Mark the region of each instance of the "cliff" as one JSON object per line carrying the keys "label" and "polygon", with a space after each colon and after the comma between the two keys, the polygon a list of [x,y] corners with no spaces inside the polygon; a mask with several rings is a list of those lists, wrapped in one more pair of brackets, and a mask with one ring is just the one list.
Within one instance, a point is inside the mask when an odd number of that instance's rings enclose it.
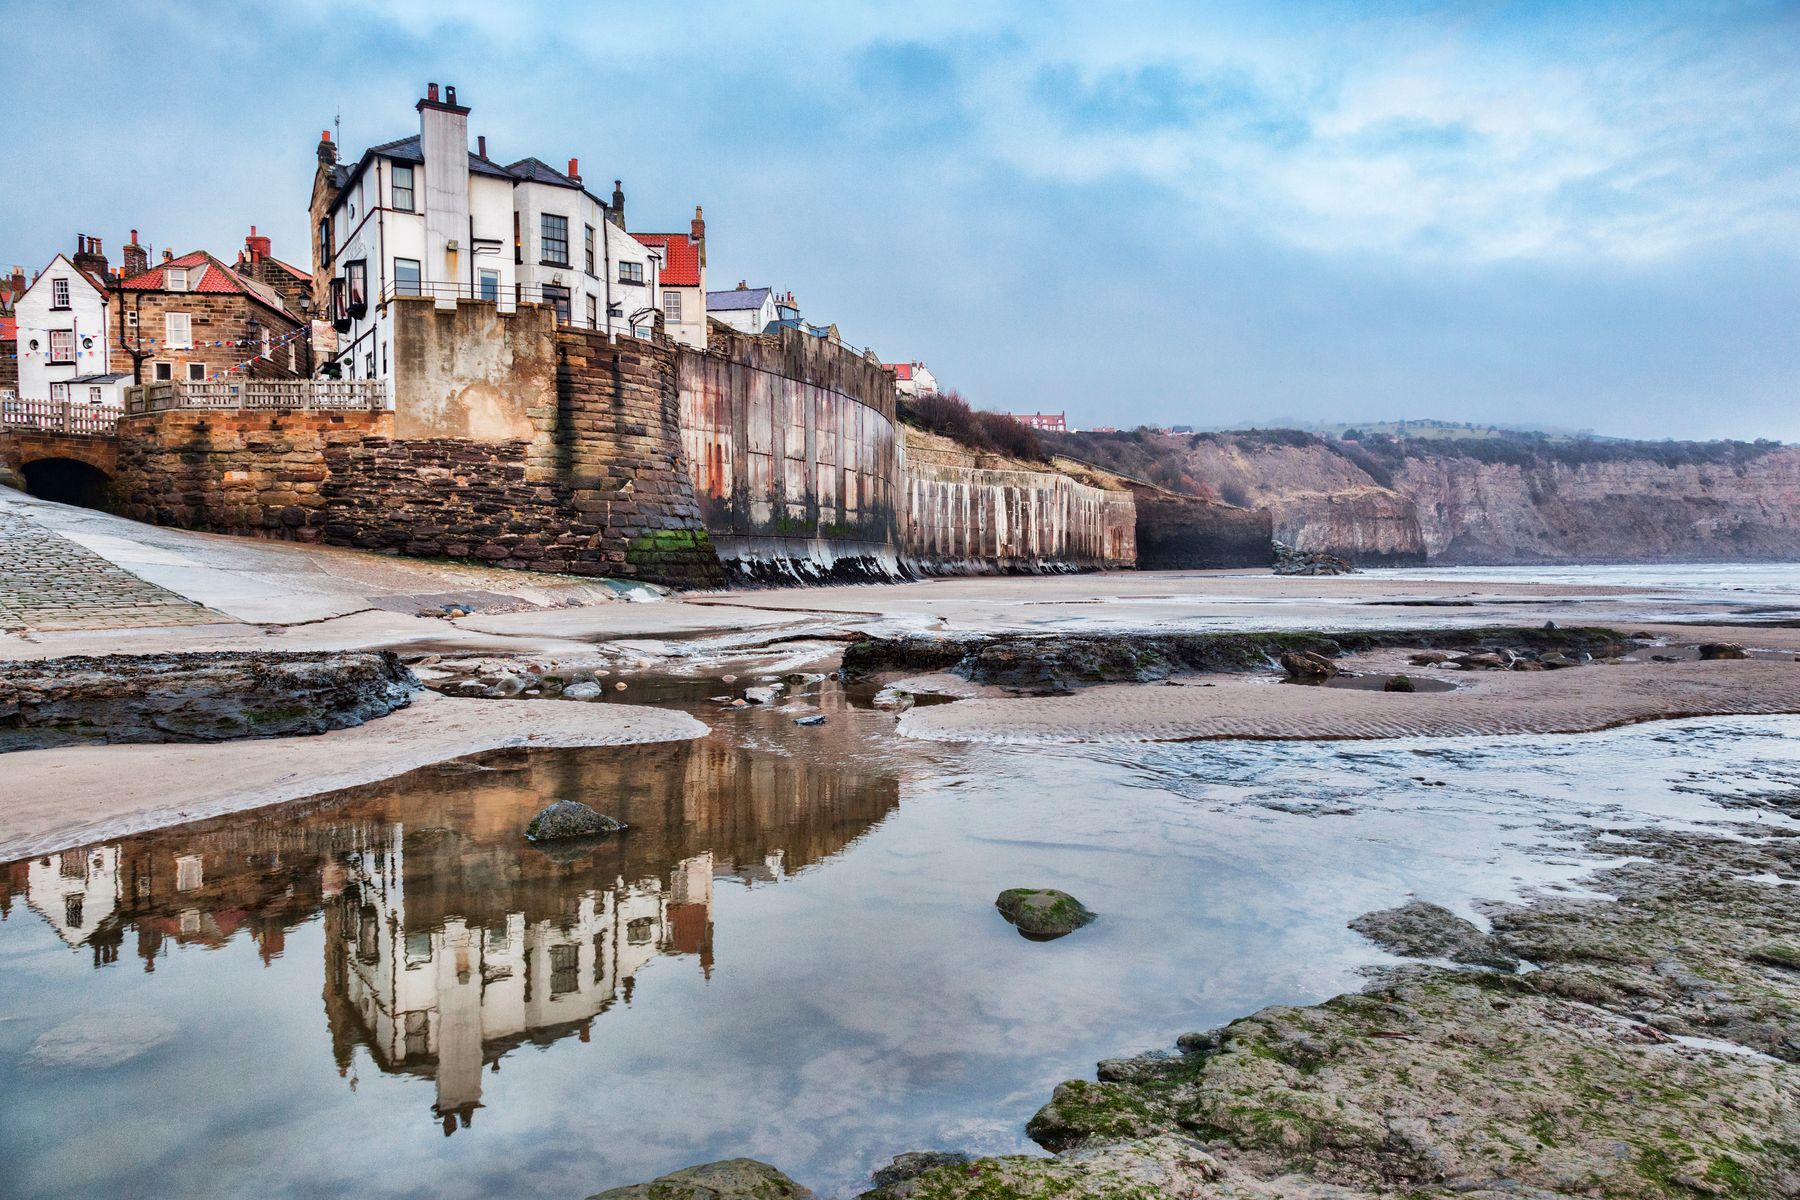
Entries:
{"label": "cliff", "polygon": [[1800,448],[1764,443],[1560,443],[1522,439],[1333,443],[1299,431],[1274,431],[1189,435],[1075,435],[1058,445],[1068,453],[1190,493],[1270,513],[1274,537],[1301,548],[1339,554],[1364,565],[1428,562],[1489,565],[1568,562],[1800,560]]}

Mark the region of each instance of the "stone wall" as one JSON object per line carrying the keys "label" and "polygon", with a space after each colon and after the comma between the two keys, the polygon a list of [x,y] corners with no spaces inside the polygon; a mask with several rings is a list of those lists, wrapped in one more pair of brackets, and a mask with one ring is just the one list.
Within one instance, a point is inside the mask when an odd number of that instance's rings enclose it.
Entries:
{"label": "stone wall", "polygon": [[705,524],[734,573],[751,578],[812,580],[897,573],[899,466],[892,376],[878,364],[826,340],[789,330],[754,337],[714,324],[709,351],[682,349],[678,361],[681,431],[687,465]]}
{"label": "stone wall", "polygon": [[[299,319],[238,293],[119,291],[109,315],[110,370],[131,374],[137,361],[137,376],[144,384],[158,380],[157,365],[166,363],[170,380],[188,381],[190,366],[197,366],[207,379],[221,375],[227,380],[296,378],[306,373],[306,348],[293,333],[301,327]],[[168,313],[188,314],[192,346],[172,349],[166,341]],[[270,338],[270,358],[261,358],[263,332]],[[198,284],[201,268],[190,272]],[[135,316],[136,326],[127,324]]]}
{"label": "stone wall", "polygon": [[175,410],[121,420],[117,472],[113,486],[114,507],[121,515],[158,525],[295,541],[318,541],[324,533],[328,452],[359,445],[370,438],[392,436],[392,415],[384,412],[332,411]]}
{"label": "stone wall", "polygon": [[461,438],[495,442],[532,439],[536,431],[531,413],[554,401],[557,385],[557,334],[553,312],[548,306],[525,304],[512,313],[499,313],[496,305],[464,299],[444,308],[431,298],[397,297],[389,302],[393,326],[395,435],[404,438]]}
{"label": "stone wall", "polygon": [[1274,522],[1266,509],[1250,510],[1181,495],[1146,486],[1135,486],[1137,566],[1145,570],[1186,570],[1248,567],[1265,568],[1270,564]]}

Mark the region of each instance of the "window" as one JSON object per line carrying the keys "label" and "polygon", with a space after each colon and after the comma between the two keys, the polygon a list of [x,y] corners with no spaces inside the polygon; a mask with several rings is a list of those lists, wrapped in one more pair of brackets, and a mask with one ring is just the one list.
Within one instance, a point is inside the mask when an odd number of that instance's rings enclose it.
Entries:
{"label": "window", "polygon": [[374,351],[370,350],[365,356],[365,377],[371,379],[375,378],[375,358]]}
{"label": "window", "polygon": [[618,282],[642,285],[645,279],[644,266],[642,262],[620,260]]}
{"label": "window", "polygon": [[69,384],[59,382],[50,384],[50,398],[52,402],[67,402],[69,397]]}
{"label": "window", "polygon": [[682,322],[682,297],[680,291],[664,291],[663,296],[663,307],[667,321]]}
{"label": "window", "polygon": [[568,325],[571,320],[569,288],[546,284],[542,289],[545,302],[552,303],[555,309],[557,323]]}
{"label": "window", "polygon": [[188,288],[188,273],[186,268],[180,267],[170,267],[165,270],[165,290],[172,292],[186,292]]}
{"label": "window", "polygon": [[289,372],[293,373],[297,372],[297,348],[295,344],[290,341],[287,347],[287,363]]}
{"label": "window", "polygon": [[513,220],[514,230],[515,263],[520,264],[524,263],[520,213],[515,211]]}
{"label": "window", "polygon": [[189,382],[204,382],[206,378],[206,367],[204,363],[198,362],[191,362],[186,365],[187,378]]}
{"label": "window", "polygon": [[48,362],[52,364],[74,363],[75,359],[75,343],[73,330],[50,330],[49,335],[49,343]]}
{"label": "window", "polygon": [[410,212],[415,211],[414,196],[414,172],[411,166],[394,165],[391,186],[393,208],[399,211]]}
{"label": "window", "polygon": [[173,377],[172,373],[173,365],[168,362],[155,362],[153,366],[153,380],[159,382],[171,381]]}
{"label": "window", "polygon": [[366,261],[361,259],[345,263],[344,276],[346,283],[346,312],[352,319],[360,319],[366,314],[368,295]]}
{"label": "window", "polygon": [[165,341],[168,347],[174,349],[192,348],[191,319],[190,314],[183,312],[167,312],[165,316]]}
{"label": "window", "polygon": [[69,282],[66,278],[57,278],[52,281],[52,308],[65,309],[71,307],[71,298]]}
{"label": "window", "polygon": [[419,261],[407,259],[395,259],[395,295],[416,296],[422,295],[422,275]]}
{"label": "window", "polygon": [[586,299],[586,312],[587,324],[590,329],[598,329],[598,303],[596,297],[590,295]]}
{"label": "window", "polygon": [[550,946],[551,983],[550,987],[552,998],[579,990],[579,947],[571,944]]}
{"label": "window", "polygon": [[541,229],[540,250],[543,265],[569,266],[568,221],[564,216],[546,213],[541,215]]}
{"label": "window", "polygon": [[489,302],[497,302],[499,296],[500,280],[500,274],[498,270],[492,269],[483,269],[478,272],[478,299]]}
{"label": "window", "polygon": [[595,274],[596,260],[595,244],[596,238],[595,229],[592,225],[588,225],[584,227],[585,242],[584,247],[585,271],[590,275]]}
{"label": "window", "polygon": [[139,314],[136,309],[126,309],[123,314],[125,326],[127,330],[135,334],[138,328]]}
{"label": "window", "polygon": [[90,403],[97,405],[102,403],[103,397],[102,388],[97,386],[90,386],[88,389],[88,399]]}
{"label": "window", "polygon": [[322,266],[330,266],[333,260],[333,241],[330,217],[320,219],[318,233],[318,249],[319,261]]}

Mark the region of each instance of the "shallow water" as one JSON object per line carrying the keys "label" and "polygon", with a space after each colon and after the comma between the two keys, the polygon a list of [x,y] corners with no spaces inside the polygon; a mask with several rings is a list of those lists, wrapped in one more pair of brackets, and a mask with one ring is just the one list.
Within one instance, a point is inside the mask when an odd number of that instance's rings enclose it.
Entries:
{"label": "shallow water", "polygon": [[[1029,1151],[1022,1125],[1060,1079],[1277,1002],[1312,1002],[1358,984],[1358,967],[1385,960],[1343,924],[1413,893],[1476,916],[1475,902],[1570,884],[1595,861],[1579,844],[1587,830],[1636,824],[1787,820],[1773,804],[1800,787],[1800,718],[1708,719],[1573,737],[1367,743],[1196,743],[1087,748],[950,747],[901,742],[891,718],[824,691],[825,727],[794,727],[794,712],[699,710],[716,732],[698,743],[588,751],[506,752],[335,795],[0,866],[1,1196],[579,1196],[697,1162],[742,1154],[771,1160],[828,1196],[851,1194],[872,1168],[906,1148]],[[996,892],[1019,885],[1064,887],[1102,914],[1099,923],[1052,944],[1024,941],[991,908]],[[561,796],[584,799],[632,824],[618,840],[574,855],[544,855],[517,836],[534,809]]]}

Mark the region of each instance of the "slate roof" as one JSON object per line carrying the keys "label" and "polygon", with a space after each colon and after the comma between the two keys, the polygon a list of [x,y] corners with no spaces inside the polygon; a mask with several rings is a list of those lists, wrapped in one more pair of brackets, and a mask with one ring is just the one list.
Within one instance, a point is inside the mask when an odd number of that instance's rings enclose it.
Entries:
{"label": "slate roof", "polygon": [[[645,246],[664,250],[664,263],[658,275],[660,285],[676,287],[698,287],[701,283],[701,275],[698,244],[687,234],[632,233],[630,236]],[[713,309],[710,298],[714,293],[709,293],[708,309]]]}
{"label": "slate roof", "polygon": [[536,182],[578,190],[585,190],[580,182],[535,157],[527,157],[509,165],[504,169],[510,177],[520,182]]}
{"label": "slate roof", "polygon": [[743,310],[753,310],[761,307],[763,303],[772,293],[772,288],[747,288],[707,292],[707,308],[709,312]]}

